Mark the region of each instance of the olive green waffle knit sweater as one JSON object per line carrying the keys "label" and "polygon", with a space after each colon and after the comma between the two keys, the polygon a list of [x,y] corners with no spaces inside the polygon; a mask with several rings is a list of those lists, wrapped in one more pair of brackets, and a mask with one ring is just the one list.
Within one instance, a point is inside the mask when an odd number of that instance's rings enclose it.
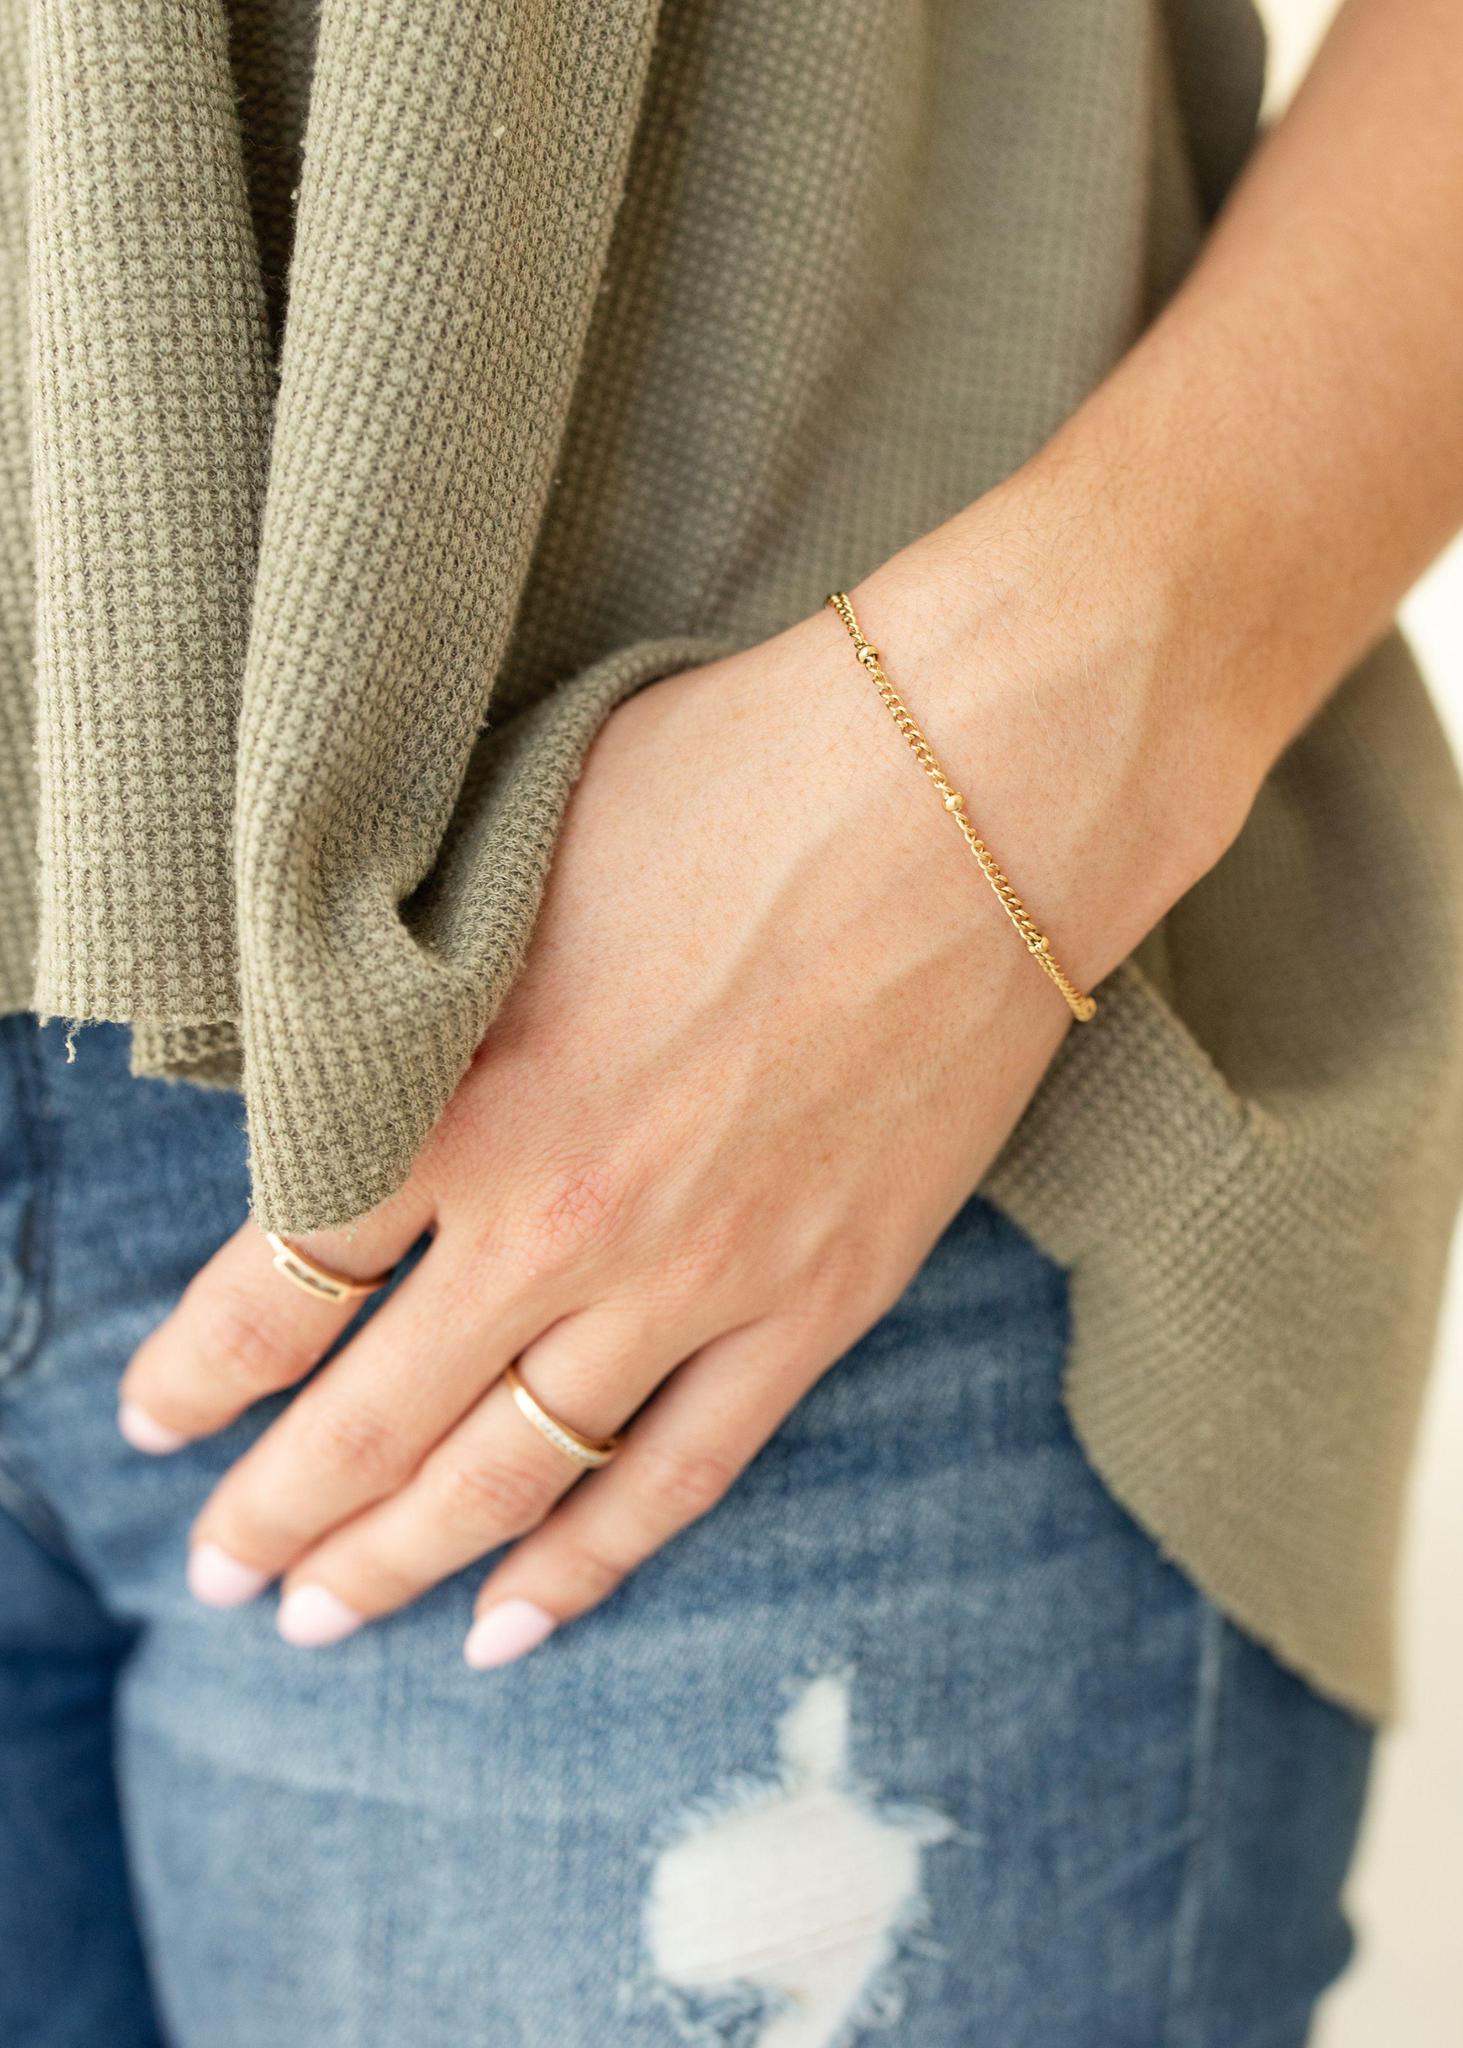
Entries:
{"label": "olive green waffle knit sweater", "polygon": [[[1252,16],[1227,0],[323,0],[251,0],[0,0],[0,1004],[73,1018],[130,1020],[138,1071],[243,1088],[259,1222],[292,1231],[346,1220],[399,1184],[519,967],[565,799],[591,736],[614,704],[646,681],[772,633],[1009,474],[1101,378],[1180,274],[1252,137],[1261,55]],[[1460,1166],[1460,800],[1422,688],[1395,641],[1371,658],[1279,766],[1235,849],[1106,988],[1098,1022],[1070,1039],[987,1188],[1073,1274],[1072,1415],[1111,1488],[1226,1609],[1325,1689],[1367,1712],[1388,1703],[1390,1591],[1403,1480]]]}

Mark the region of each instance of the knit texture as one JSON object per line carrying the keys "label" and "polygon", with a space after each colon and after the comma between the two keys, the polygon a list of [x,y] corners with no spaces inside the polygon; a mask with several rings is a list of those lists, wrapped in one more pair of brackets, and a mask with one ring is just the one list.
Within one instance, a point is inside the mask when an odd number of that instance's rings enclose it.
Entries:
{"label": "knit texture", "polygon": [[[569,790],[602,719],[633,689],[785,627],[1011,472],[1106,373],[1181,274],[1254,134],[1259,35],[1240,0],[662,0],[301,0],[0,0],[0,999],[6,1007],[131,1022],[137,1071],[243,1089],[258,1221],[287,1231],[345,1222],[400,1184],[520,966]],[[1390,1593],[1403,1483],[1463,1154],[1459,794],[1423,687],[1393,641],[1361,668],[1279,766],[1236,847],[1105,989],[1098,1021],[1070,1039],[986,1187],[1073,1274],[1071,1413],[1113,1490],[1220,1604],[1320,1686],[1367,1713],[1390,1700]]]}

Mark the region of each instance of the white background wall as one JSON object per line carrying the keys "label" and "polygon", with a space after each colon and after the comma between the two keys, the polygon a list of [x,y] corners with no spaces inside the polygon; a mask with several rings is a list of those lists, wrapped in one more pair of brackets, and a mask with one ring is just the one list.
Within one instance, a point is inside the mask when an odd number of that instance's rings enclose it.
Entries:
{"label": "white background wall", "polygon": [[[1315,2048],[1463,2048],[1463,1993],[1458,1968],[1463,1941],[1463,1244],[1460,1239],[1415,1488],[1403,1602],[1406,1695],[1402,1720],[1384,1740],[1351,1898],[1361,1937],[1359,1960],[1326,2005]],[[1459,750],[1463,754],[1463,543],[1458,543],[1410,597],[1403,616]],[[1282,107],[1335,10],[1335,0],[1259,0],[1271,34],[1270,103]]]}

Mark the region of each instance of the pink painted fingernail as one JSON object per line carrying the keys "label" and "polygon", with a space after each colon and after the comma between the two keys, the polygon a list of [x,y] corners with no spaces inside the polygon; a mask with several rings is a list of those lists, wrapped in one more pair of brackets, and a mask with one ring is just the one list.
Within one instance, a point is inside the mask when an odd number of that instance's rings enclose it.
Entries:
{"label": "pink painted fingernail", "polygon": [[153,1456],[169,1455],[183,1448],[189,1440],[181,1433],[159,1422],[135,1402],[124,1400],[118,1406],[117,1422],[120,1433],[129,1445],[139,1451]]}
{"label": "pink painted fingernail", "polygon": [[269,1582],[270,1574],[245,1564],[214,1543],[204,1542],[194,1547],[189,1556],[187,1568],[187,1583],[194,1597],[204,1604],[216,1608],[232,1608],[246,1604],[258,1596]]}
{"label": "pink painted fingernail", "polygon": [[497,1668],[516,1660],[542,1643],[557,1626],[558,1618],[532,1602],[514,1597],[489,1608],[472,1625],[464,1643],[464,1657],[470,1667],[480,1670]]}
{"label": "pink painted fingernail", "polygon": [[277,1618],[278,1632],[285,1641],[299,1647],[324,1647],[340,1642],[356,1632],[367,1618],[325,1587],[307,1583],[290,1590],[281,1602]]}

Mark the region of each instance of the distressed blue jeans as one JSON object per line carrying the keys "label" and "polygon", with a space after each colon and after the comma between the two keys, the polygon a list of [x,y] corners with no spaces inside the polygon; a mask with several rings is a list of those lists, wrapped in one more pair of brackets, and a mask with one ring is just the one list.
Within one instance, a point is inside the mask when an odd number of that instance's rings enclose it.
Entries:
{"label": "distressed blue jeans", "polygon": [[189,1518],[272,1409],[168,1461],[137,1457],[115,1432],[115,1382],[131,1350],[247,1210],[238,1099],[129,1078],[123,1031],[87,1029],[68,1064],[59,1027],[0,1020],[0,2041],[10,2048],[846,2048],[879,2038],[918,2048],[1295,2048],[1349,1947],[1338,1898],[1364,1791],[1370,1735],[1231,1627],[1110,1498],[1075,1444],[1059,1394],[1068,1316],[1065,1277],[982,1199],[965,1206],[898,1305],[808,1397],[724,1502],[596,1612],[507,1670],[474,1674],[459,1655],[477,1571],[331,1651],[300,1652],[277,1639],[268,1600],[231,1614],[196,1606],[182,1580]]}

